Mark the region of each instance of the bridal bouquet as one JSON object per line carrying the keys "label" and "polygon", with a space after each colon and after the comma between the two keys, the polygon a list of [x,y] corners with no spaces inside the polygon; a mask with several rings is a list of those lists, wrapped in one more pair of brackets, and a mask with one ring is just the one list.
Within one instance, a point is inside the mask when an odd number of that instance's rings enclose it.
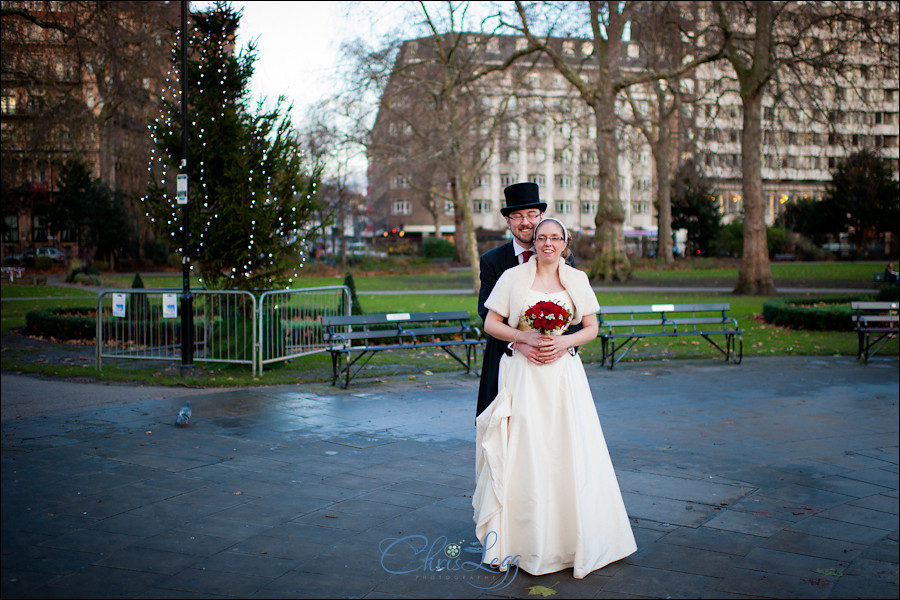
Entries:
{"label": "bridal bouquet", "polygon": [[571,313],[563,306],[553,301],[546,300],[538,302],[526,310],[523,316],[523,320],[527,322],[532,328],[545,335],[562,332],[567,326],[569,321],[572,317]]}

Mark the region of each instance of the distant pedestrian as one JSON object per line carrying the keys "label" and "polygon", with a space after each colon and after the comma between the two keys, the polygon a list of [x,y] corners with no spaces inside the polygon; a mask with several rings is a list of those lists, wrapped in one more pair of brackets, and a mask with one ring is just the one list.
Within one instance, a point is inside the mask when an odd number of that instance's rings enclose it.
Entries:
{"label": "distant pedestrian", "polygon": [[884,282],[889,285],[898,285],[898,272],[894,270],[893,263],[889,263],[884,271],[883,278]]}

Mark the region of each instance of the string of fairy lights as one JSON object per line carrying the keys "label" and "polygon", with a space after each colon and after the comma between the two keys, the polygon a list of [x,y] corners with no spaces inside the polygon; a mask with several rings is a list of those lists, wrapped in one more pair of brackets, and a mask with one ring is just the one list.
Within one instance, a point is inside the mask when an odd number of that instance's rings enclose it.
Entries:
{"label": "string of fairy lights", "polygon": [[[161,114],[148,127],[152,142],[148,168],[148,187],[156,183],[165,190],[170,177],[170,163],[165,153],[158,150],[164,137],[172,139],[175,134],[180,132],[181,122],[172,111],[161,110]],[[217,212],[210,213],[209,175],[204,157],[208,142],[205,128],[200,127],[195,133],[200,151],[196,158],[199,172],[199,179],[192,187],[199,190],[199,198],[192,198],[190,202],[200,202],[202,207],[197,241],[191,244],[198,249],[203,247],[213,222],[220,218]],[[273,177],[265,170],[269,152],[264,140],[258,140],[258,132],[254,131],[250,143],[263,149],[261,169],[249,169],[247,185],[249,190],[249,213],[254,215],[260,201],[263,207],[272,205],[277,201],[271,190]],[[256,220],[250,220],[245,264],[232,267],[228,277],[232,280],[248,278],[254,273],[254,260],[267,260],[270,267],[275,263],[275,256],[270,252],[264,255],[257,248]],[[207,61],[211,52],[222,51],[209,42],[214,38],[211,31],[200,40],[199,47],[200,52],[198,93],[202,95],[209,85],[225,85],[223,69],[217,69],[218,79],[208,74]],[[181,98],[180,70],[177,58],[173,58],[160,93],[169,106],[180,106]],[[168,194],[170,211],[166,224],[172,242],[183,256],[183,225],[178,204]],[[297,205],[291,207],[291,221],[287,224],[280,212],[277,219],[277,231],[284,235],[298,231],[300,240],[306,240],[312,228],[310,224],[297,222]],[[290,288],[306,261],[305,247],[285,287]],[[149,195],[140,199],[147,204],[146,216],[155,225],[156,218],[149,207]],[[212,121],[226,117],[227,103],[222,103],[219,114],[209,117]],[[265,194],[261,201],[257,196],[257,182],[264,181]],[[243,156],[253,156],[256,149],[243,146],[241,150]],[[299,192],[292,182],[290,192],[293,198]],[[176,33],[176,49],[180,44],[181,30]],[[195,27],[192,35],[198,39],[202,33]],[[197,128],[197,121],[192,121],[191,126]],[[224,30],[218,39],[225,39]],[[317,182],[312,182],[314,194]],[[154,171],[160,173],[158,181]]]}

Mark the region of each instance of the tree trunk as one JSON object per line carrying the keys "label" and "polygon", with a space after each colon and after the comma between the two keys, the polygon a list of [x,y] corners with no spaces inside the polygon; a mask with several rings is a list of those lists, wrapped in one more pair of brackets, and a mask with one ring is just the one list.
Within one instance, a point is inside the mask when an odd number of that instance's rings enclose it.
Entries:
{"label": "tree trunk", "polygon": [[659,135],[655,154],[657,177],[658,231],[659,253],[666,265],[674,264],[672,233],[671,188],[672,145],[670,139],[670,130],[665,117],[661,118]]}
{"label": "tree trunk", "polygon": [[762,188],[761,126],[762,87],[753,91],[742,93],[743,112],[742,163],[743,179],[744,245],[738,280],[734,293],[749,295],[771,295],[776,292],[772,276],[767,247],[765,215],[765,200]]}
{"label": "tree trunk", "polygon": [[463,263],[469,260],[467,249],[466,229],[465,222],[464,207],[461,206],[458,189],[454,179],[451,183],[451,195],[454,208],[454,235],[455,255],[454,260],[459,263]]}
{"label": "tree trunk", "polygon": [[468,255],[468,259],[471,266],[473,293],[478,294],[480,290],[480,259],[477,242],[477,237],[475,231],[470,205],[467,198],[464,198],[463,209],[466,232]]}
{"label": "tree trunk", "polygon": [[617,160],[618,155],[616,141],[614,96],[610,94],[593,105],[597,130],[598,174],[599,194],[598,210],[595,219],[596,230],[595,237],[597,253],[591,265],[590,276],[605,281],[627,281],[632,268],[625,252],[623,227],[625,215],[619,196]]}

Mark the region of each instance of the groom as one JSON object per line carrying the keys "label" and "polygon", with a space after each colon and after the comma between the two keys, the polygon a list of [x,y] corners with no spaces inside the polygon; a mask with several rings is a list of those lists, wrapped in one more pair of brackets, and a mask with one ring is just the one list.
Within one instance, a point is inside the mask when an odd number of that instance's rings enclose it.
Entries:
{"label": "groom", "polygon": [[[511,185],[503,189],[507,205],[500,210],[514,239],[485,253],[480,259],[480,288],[478,306],[478,313],[484,321],[488,312],[484,305],[496,283],[504,271],[527,261],[533,253],[533,236],[535,226],[540,222],[547,207],[547,203],[540,201],[538,184],[526,182]],[[488,335],[485,346],[476,413],[476,417],[493,401],[498,392],[499,368],[500,360],[504,353],[508,353],[507,344]],[[532,346],[522,345],[519,349],[530,361],[535,350]]]}

